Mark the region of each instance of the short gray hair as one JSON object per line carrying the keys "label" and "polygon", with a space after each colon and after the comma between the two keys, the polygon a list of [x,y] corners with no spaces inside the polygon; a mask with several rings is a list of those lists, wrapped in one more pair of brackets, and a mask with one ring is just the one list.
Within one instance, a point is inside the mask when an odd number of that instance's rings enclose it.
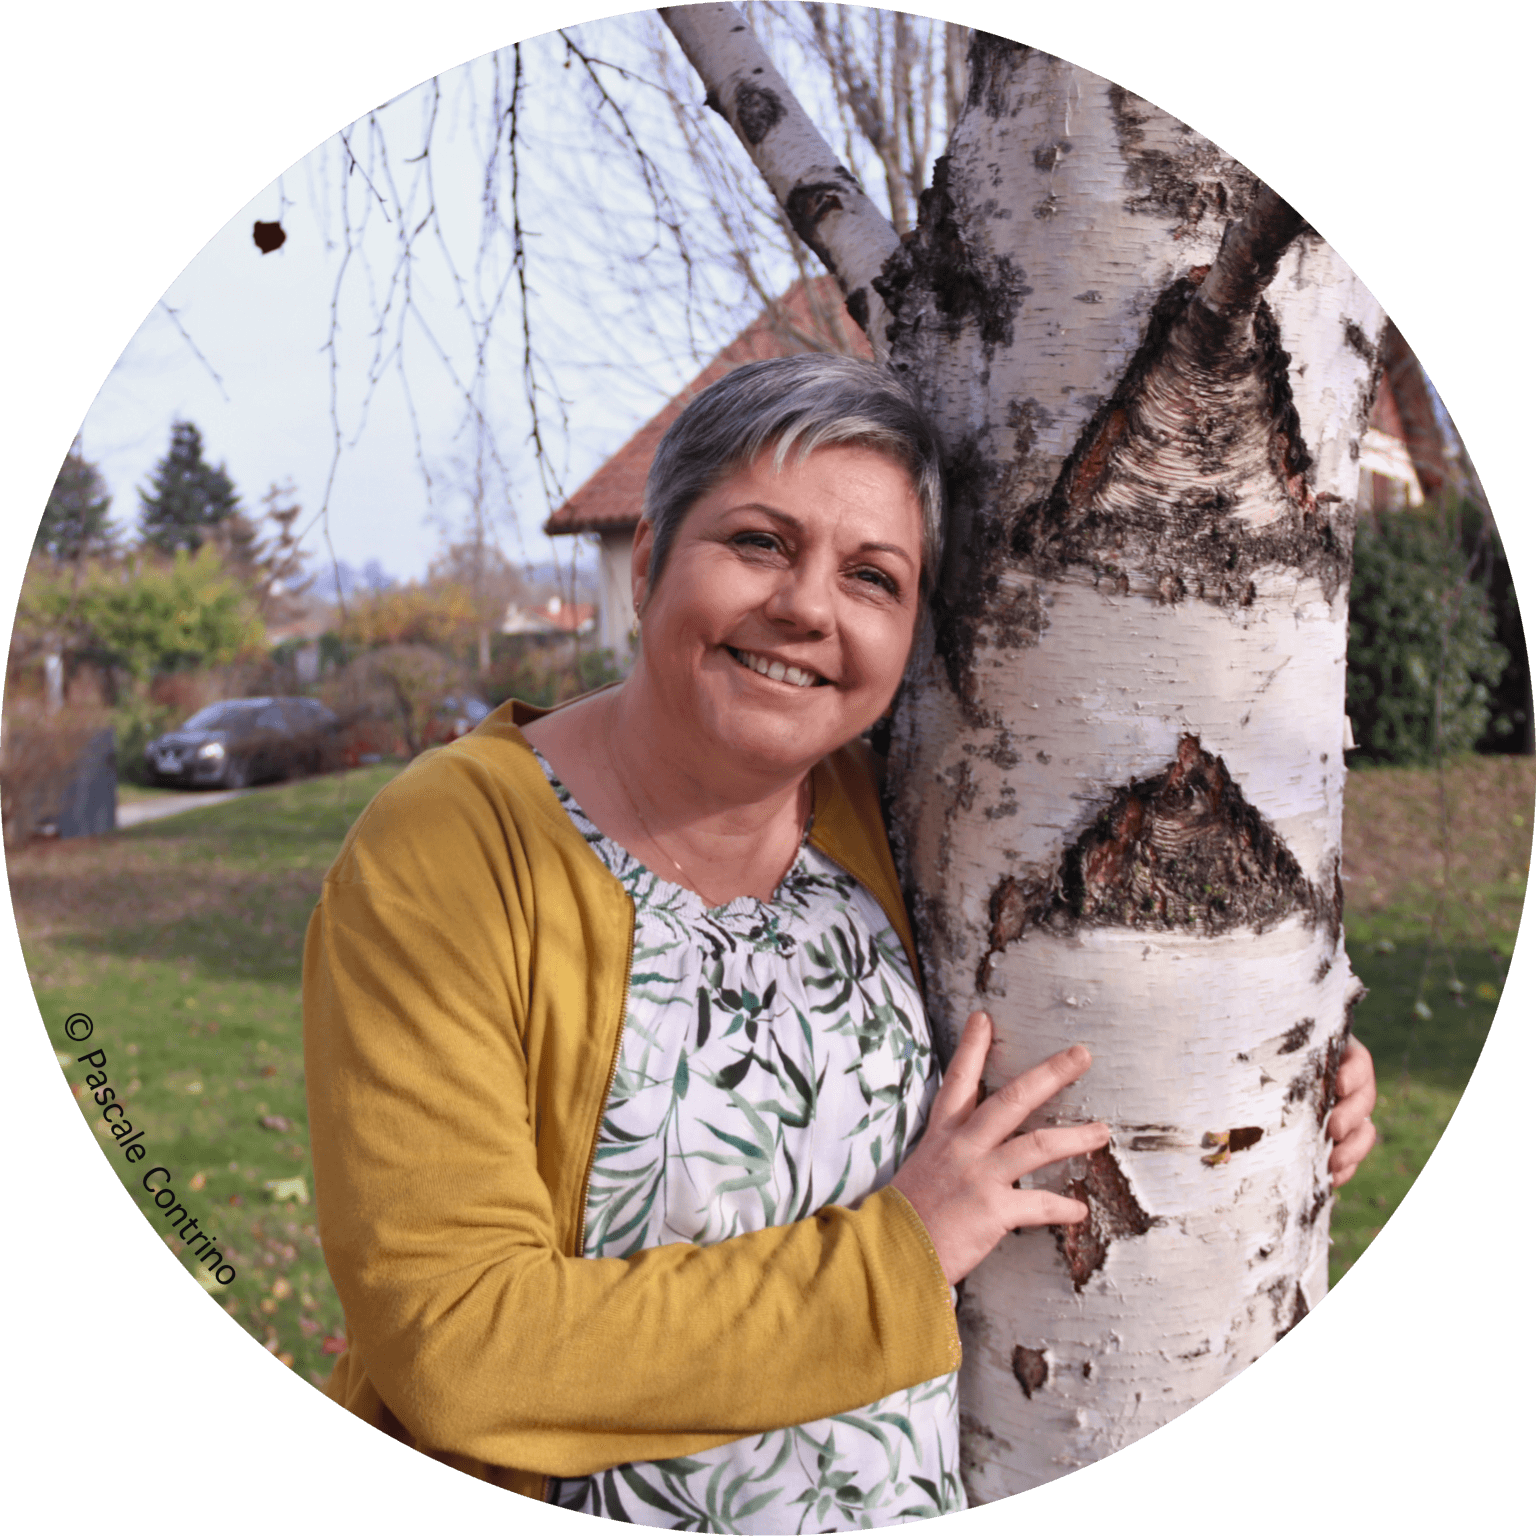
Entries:
{"label": "short gray hair", "polygon": [[774,445],[774,470],[780,471],[792,450],[801,462],[818,448],[834,445],[863,446],[894,460],[907,471],[922,514],[921,591],[926,596],[936,579],[942,550],[944,502],[940,449],[934,429],[901,379],[875,363],[840,354],[810,353],[744,364],[696,395],[668,429],[657,448],[646,482],[643,514],[654,530],[647,584],[653,589],[664,569],[676,533],[691,508],[718,483]]}

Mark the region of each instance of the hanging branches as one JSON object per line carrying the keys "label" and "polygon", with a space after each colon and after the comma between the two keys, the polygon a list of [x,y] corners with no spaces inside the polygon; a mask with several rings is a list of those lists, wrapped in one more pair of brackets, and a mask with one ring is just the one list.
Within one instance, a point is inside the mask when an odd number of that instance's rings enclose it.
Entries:
{"label": "hanging branches", "polygon": [[[778,303],[794,280],[816,277],[821,267],[775,201],[739,171],[738,150],[653,13],[563,30],[495,53],[377,107],[318,153],[319,215],[334,262],[325,339],[331,447],[324,488],[310,522],[331,550],[330,515],[343,462],[365,431],[381,388],[394,378],[432,517],[441,492],[433,465],[442,402],[456,401],[455,438],[471,431],[507,515],[515,486],[533,480],[546,509],[564,501],[573,430],[585,424],[571,412],[591,369],[630,378],[639,411],[674,388],[754,316],[767,309],[793,344],[815,348],[847,346],[837,300],[813,290],[810,323],[792,318]],[[754,6],[752,16],[818,118],[834,124],[849,161],[907,221],[953,112],[964,30],[860,7]]]}

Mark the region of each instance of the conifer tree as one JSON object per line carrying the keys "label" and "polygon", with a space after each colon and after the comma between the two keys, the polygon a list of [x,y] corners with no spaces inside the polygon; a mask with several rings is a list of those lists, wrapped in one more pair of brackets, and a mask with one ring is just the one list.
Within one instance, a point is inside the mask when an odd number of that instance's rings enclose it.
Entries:
{"label": "conifer tree", "polygon": [[195,553],[210,536],[241,515],[239,498],[231,479],[222,465],[215,467],[204,461],[202,434],[191,421],[179,420],[173,422],[169,450],[155,466],[149,490],[140,489],[141,507],[139,525],[144,542],[169,554],[181,548]]}
{"label": "conifer tree", "polygon": [[84,458],[77,437],[62,465],[44,510],[34,542],[34,552],[47,554],[60,561],[74,562],[89,554],[106,552],[113,540],[107,520],[111,499],[96,465]]}

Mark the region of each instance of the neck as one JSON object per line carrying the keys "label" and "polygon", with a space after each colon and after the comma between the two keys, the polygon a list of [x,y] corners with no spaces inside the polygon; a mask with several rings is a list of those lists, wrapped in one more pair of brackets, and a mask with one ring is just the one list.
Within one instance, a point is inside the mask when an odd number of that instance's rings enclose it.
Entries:
{"label": "neck", "polygon": [[615,771],[624,770],[624,782],[642,793],[641,808],[655,832],[713,829],[723,834],[738,830],[745,835],[760,835],[764,827],[796,805],[807,791],[813,760],[787,764],[741,761],[699,749],[688,733],[671,727],[664,701],[650,685],[642,655],[630,676],[612,694],[607,728]]}
{"label": "neck", "polygon": [[668,729],[666,711],[654,708],[644,677],[633,674],[590,715],[591,745],[603,748],[587,755],[588,762],[600,763],[610,796],[607,808],[614,825],[597,824],[665,880],[689,887],[714,907],[746,895],[769,901],[796,859],[811,807],[810,763],[768,774],[760,766],[710,760],[712,754],[689,751],[686,733]]}

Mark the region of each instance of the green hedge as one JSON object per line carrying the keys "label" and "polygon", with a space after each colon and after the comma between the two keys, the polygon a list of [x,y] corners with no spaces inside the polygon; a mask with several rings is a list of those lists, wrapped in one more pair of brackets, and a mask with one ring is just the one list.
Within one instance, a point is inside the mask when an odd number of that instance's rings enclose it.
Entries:
{"label": "green hedge", "polygon": [[1472,750],[1490,730],[1496,691],[1511,662],[1511,652],[1497,641],[1498,620],[1476,561],[1466,549],[1465,509],[1460,506],[1404,508],[1362,515],[1357,528],[1350,599],[1347,705],[1361,759],[1409,766]]}

